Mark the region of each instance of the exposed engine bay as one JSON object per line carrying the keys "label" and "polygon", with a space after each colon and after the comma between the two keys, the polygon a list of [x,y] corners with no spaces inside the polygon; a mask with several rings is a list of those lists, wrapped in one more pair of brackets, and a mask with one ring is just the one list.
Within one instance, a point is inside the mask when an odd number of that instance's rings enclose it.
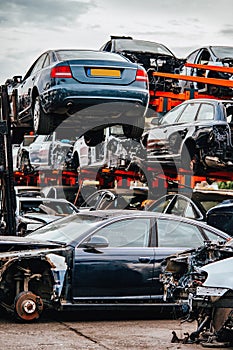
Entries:
{"label": "exposed engine bay", "polygon": [[171,55],[164,55],[147,52],[143,52],[137,51],[139,52],[125,50],[118,53],[127,58],[132,62],[137,63],[143,66],[146,70],[148,75],[149,81],[149,89],[153,91],[159,90],[160,91],[170,91],[174,93],[179,93],[181,88],[180,87],[177,80],[172,79],[168,78],[158,77],[153,76],[153,72],[175,73],[179,73],[181,68],[185,62],[185,60],[177,58]]}

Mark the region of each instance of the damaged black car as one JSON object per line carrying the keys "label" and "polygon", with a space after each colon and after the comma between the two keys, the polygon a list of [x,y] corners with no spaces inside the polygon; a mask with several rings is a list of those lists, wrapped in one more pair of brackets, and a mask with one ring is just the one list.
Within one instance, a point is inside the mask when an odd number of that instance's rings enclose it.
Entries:
{"label": "damaged black car", "polygon": [[102,309],[106,310],[121,309],[147,308],[163,306],[163,285],[159,280],[161,269],[160,263],[168,256],[189,248],[203,245],[206,240],[228,240],[228,235],[214,228],[193,220],[169,215],[129,210],[102,210],[76,214],[55,221],[34,231],[25,237],[9,236],[1,236],[0,241],[0,307],[22,321],[29,322],[39,318],[42,312],[47,309],[60,310],[88,309],[95,310]]}
{"label": "damaged black car", "polygon": [[177,169],[182,168],[190,170],[195,174],[202,175],[208,170],[219,169],[231,170],[233,166],[233,139],[232,135],[233,121],[233,100],[197,99],[192,99],[184,102],[171,110],[162,117],[154,119],[155,126],[145,133],[142,138],[142,142],[146,149],[147,153],[147,161],[151,164],[159,163],[167,166],[171,166]]}
{"label": "damaged black car", "polygon": [[146,70],[149,78],[149,88],[153,91],[157,90],[162,91],[170,91],[176,93],[180,92],[180,87],[177,80],[172,79],[168,78],[157,77],[153,76],[153,72],[175,73],[179,74],[180,70],[185,62],[185,59],[181,59],[176,57],[171,50],[164,45],[160,43],[150,41],[134,39],[129,36],[111,36],[111,39],[100,48],[101,51],[115,52],[125,57],[131,61],[138,64],[143,66]]}

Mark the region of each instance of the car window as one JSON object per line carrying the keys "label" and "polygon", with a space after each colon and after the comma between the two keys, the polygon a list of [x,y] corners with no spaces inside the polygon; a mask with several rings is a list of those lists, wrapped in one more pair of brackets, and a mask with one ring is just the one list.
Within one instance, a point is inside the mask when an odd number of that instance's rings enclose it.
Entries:
{"label": "car window", "polygon": [[72,214],[77,211],[75,211],[74,207],[67,203],[60,202],[46,201],[40,200],[42,201],[22,201],[20,204],[20,215],[23,215],[27,213],[43,213],[55,215],[67,215]]}
{"label": "car window", "polygon": [[56,53],[59,59],[62,60],[81,59],[81,60],[85,59],[92,60],[101,60],[120,61],[126,61],[128,60],[124,57],[120,55],[112,53],[90,50],[84,51],[86,50],[58,50],[60,51],[56,51]]}
{"label": "car window", "polygon": [[209,104],[203,103],[203,105],[202,103],[198,112],[197,119],[198,120],[213,120],[214,118],[214,108],[213,106]]}
{"label": "car window", "polygon": [[196,218],[197,216],[196,212],[193,207],[189,200],[185,198],[180,198],[176,197],[166,212],[170,214],[187,217],[192,218]]}
{"label": "car window", "polygon": [[97,206],[97,205],[102,197],[102,192],[100,193],[94,193],[87,198],[85,200],[81,205],[81,207],[92,207],[96,208]]}
{"label": "car window", "polygon": [[109,247],[149,247],[150,225],[150,218],[137,218],[135,219],[128,219],[115,222],[99,230],[94,235],[105,237],[109,243]]}
{"label": "car window", "polygon": [[41,69],[42,69],[44,61],[46,57],[46,54],[43,54],[36,62],[31,72],[31,74],[32,74],[40,70]]}
{"label": "car window", "polygon": [[117,51],[132,51],[139,52],[137,51],[154,53],[158,54],[171,55],[173,56],[172,52],[166,47],[163,45],[159,43],[141,40],[123,39],[124,40],[120,39],[115,41],[115,47]]}
{"label": "car window", "polygon": [[49,66],[50,64],[50,58],[49,54],[47,54],[43,64],[43,68]]}
{"label": "car window", "polygon": [[169,220],[159,219],[157,220],[158,242],[158,247],[193,247],[197,248],[203,244],[203,239],[202,235],[200,231],[197,227],[192,224],[185,223],[180,221],[169,219]]}
{"label": "car window", "polygon": [[157,201],[150,206],[149,204],[148,210],[151,211],[155,212],[159,212],[163,213],[167,211],[166,210],[170,202],[172,201],[173,197],[169,197],[168,199],[166,196],[166,199],[157,200]]}
{"label": "car window", "polygon": [[[216,235],[216,234],[208,230],[205,229],[203,230],[205,234],[208,238],[210,241],[214,241],[219,240],[217,241],[223,241],[224,239],[219,238],[218,240]],[[222,229],[221,226],[220,229]]]}
{"label": "car window", "polygon": [[196,116],[197,111],[200,105],[199,103],[189,103],[191,104],[187,104],[187,106],[183,112],[182,113],[177,122],[180,123],[190,123],[194,121]]}
{"label": "car window", "polygon": [[233,48],[232,46],[228,47],[230,46],[212,46],[211,49],[215,55],[217,57],[221,59],[221,58],[232,57],[233,55]]}
{"label": "car window", "polygon": [[197,63],[200,64],[208,64],[208,63],[211,59],[209,51],[207,49],[203,49],[200,55]]}
{"label": "car window", "polygon": [[197,50],[195,51],[188,56],[187,58],[187,62],[191,63],[195,63],[195,59],[199,50]]}
{"label": "car window", "polygon": [[177,117],[178,117],[185,107],[185,105],[181,106],[179,106],[175,108],[168,112],[165,116],[160,119],[159,124],[159,125],[163,125],[172,124],[176,121]]}

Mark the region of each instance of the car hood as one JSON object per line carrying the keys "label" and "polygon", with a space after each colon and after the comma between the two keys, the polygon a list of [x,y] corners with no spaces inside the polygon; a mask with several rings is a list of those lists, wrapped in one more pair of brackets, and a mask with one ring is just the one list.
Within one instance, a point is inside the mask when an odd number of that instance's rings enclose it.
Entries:
{"label": "car hood", "polygon": [[26,214],[21,218],[25,218],[34,220],[38,221],[42,223],[48,223],[58,219],[64,216],[57,215],[53,215],[37,213],[32,213],[34,214]]}
{"label": "car hood", "polygon": [[65,247],[64,243],[45,241],[32,239],[28,236],[24,237],[14,236],[0,236],[0,258],[2,258],[6,254],[7,256],[11,255],[16,252],[25,253],[25,251],[40,251],[42,250],[47,252],[49,250],[59,249]]}

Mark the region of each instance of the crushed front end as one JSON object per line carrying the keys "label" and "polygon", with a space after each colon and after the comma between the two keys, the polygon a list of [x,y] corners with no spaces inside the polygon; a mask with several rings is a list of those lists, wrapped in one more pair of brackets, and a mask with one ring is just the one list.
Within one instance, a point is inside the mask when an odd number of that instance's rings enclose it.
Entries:
{"label": "crushed front end", "polygon": [[59,306],[67,269],[66,256],[67,253],[65,249],[37,248],[39,249],[24,250],[0,253],[0,305],[3,309],[12,314],[22,321],[32,321],[39,318],[44,309],[49,308],[55,308]]}

